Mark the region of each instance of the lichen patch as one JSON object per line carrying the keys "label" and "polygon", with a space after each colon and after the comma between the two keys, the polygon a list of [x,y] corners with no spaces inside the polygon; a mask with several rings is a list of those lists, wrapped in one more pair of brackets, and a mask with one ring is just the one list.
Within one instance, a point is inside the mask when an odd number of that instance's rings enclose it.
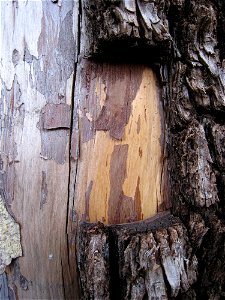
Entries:
{"label": "lichen patch", "polygon": [[19,224],[17,224],[13,218],[8,212],[4,204],[3,200],[0,195],[0,274],[1,274],[5,271],[5,267],[10,264],[13,258],[16,258],[22,256],[22,249],[20,241],[20,231]]}

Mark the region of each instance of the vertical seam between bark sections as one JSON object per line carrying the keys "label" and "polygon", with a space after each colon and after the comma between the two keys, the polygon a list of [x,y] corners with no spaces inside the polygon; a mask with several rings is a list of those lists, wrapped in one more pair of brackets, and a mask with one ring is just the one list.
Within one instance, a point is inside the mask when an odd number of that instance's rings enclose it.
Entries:
{"label": "vertical seam between bark sections", "polygon": [[[71,98],[71,119],[70,123],[69,142],[69,159],[68,182],[67,205],[66,222],[66,226],[65,230],[67,246],[67,254],[69,273],[71,273],[70,270],[70,247],[69,243],[70,241],[70,237],[68,236],[69,232],[69,227],[68,229],[69,223],[70,213],[69,208],[70,210],[70,201],[71,193],[70,189],[71,181],[71,150],[72,136],[74,120],[73,117],[74,117],[75,99],[74,100],[75,94],[76,77],[77,71],[77,67],[79,59],[80,53],[81,31],[82,10],[82,6],[81,0],[79,0],[78,7],[78,19],[77,24],[78,30],[76,42],[77,42],[77,51],[75,59],[74,68],[74,69]],[[77,174],[77,165],[76,163],[75,178],[74,187],[73,191],[75,190]],[[65,290],[65,286],[64,289],[64,297],[66,300]],[[71,207],[73,208],[74,206],[74,199]],[[76,278],[72,278],[73,281]],[[63,264],[62,266],[62,271],[63,269]]]}

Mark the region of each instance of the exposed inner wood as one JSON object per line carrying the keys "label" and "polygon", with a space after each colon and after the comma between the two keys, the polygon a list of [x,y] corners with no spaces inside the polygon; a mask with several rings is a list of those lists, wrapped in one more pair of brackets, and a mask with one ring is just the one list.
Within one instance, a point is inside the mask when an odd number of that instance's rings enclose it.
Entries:
{"label": "exposed inner wood", "polygon": [[96,64],[89,62],[84,65],[87,81],[83,81],[82,92],[77,91],[77,95],[81,95],[79,112],[81,132],[80,159],[78,167],[77,185],[78,213],[82,219],[92,222],[101,221],[107,224],[126,223],[145,219],[154,215],[164,208],[164,182],[164,161],[163,157],[164,145],[163,117],[159,92],[155,75],[149,67],[133,65]]}

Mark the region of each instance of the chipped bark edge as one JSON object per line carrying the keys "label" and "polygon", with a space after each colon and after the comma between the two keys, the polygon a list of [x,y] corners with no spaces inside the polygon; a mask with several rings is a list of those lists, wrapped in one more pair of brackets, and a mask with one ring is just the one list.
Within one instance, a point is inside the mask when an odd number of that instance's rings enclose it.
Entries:
{"label": "chipped bark edge", "polygon": [[142,299],[146,296],[150,297],[158,297],[158,299],[168,299],[188,290],[197,279],[197,272],[198,262],[193,250],[188,241],[187,231],[179,219],[173,216],[168,212],[163,212],[154,217],[144,221],[126,224],[110,225],[105,225],[101,223],[94,223],[82,222],[80,225],[80,231],[78,237],[78,266],[80,273],[80,279],[82,294],[85,299]]}

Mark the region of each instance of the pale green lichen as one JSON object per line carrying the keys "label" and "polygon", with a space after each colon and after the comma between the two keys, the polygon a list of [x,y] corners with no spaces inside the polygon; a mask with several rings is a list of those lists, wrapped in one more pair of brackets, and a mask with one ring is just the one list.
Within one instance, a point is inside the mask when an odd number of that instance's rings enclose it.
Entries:
{"label": "pale green lichen", "polygon": [[0,195],[0,274],[1,274],[5,271],[5,267],[10,264],[12,259],[17,257],[22,256],[22,249],[20,241],[20,230],[19,226],[8,212],[2,199]]}

